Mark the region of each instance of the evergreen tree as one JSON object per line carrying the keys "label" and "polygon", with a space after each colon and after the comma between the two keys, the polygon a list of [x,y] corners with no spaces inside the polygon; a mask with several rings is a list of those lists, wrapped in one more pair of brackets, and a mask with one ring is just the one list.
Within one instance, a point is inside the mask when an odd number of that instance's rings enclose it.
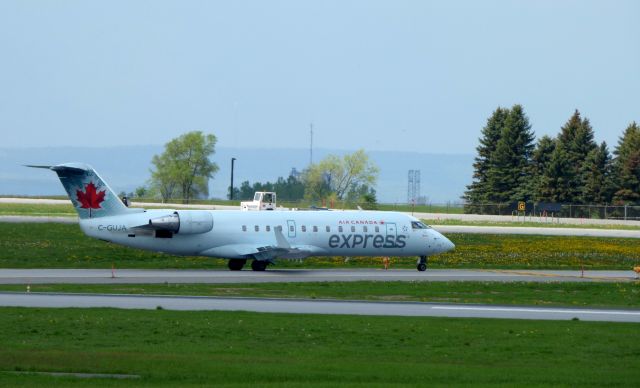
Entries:
{"label": "evergreen tree", "polygon": [[569,185],[570,175],[570,163],[568,155],[564,148],[556,145],[552,153],[548,164],[545,169],[544,173],[540,179],[540,185],[538,189],[539,200],[560,203],[565,203],[571,201],[565,188]]}
{"label": "evergreen tree", "polygon": [[498,107],[487,121],[486,125],[481,132],[482,136],[479,140],[479,144],[476,149],[478,153],[473,164],[474,170],[472,184],[467,187],[464,198],[468,203],[482,203],[488,201],[488,196],[486,183],[487,181],[487,172],[490,167],[492,157],[503,130],[505,122],[509,113],[509,109]]}
{"label": "evergreen tree", "polygon": [[583,169],[582,174],[584,180],[584,184],[582,189],[581,202],[585,204],[605,204],[610,202],[612,193],[611,170],[611,157],[605,141],[600,146],[590,151],[583,164]]}
{"label": "evergreen tree", "polygon": [[[595,142],[593,130],[587,118],[582,119],[577,109],[572,116],[562,128],[557,140],[557,148],[561,148],[566,155],[568,172],[562,174],[564,178],[556,183],[563,185],[556,188],[557,196],[564,199],[565,202],[574,203],[579,203],[583,197],[582,192],[586,178],[584,165],[586,156],[598,147]],[[554,177],[549,177],[552,181]],[[555,173],[557,178],[557,172],[553,172]]]}
{"label": "evergreen tree", "polygon": [[543,199],[541,192],[542,182],[542,178],[547,170],[551,160],[551,158],[556,146],[556,141],[545,134],[537,143],[532,155],[531,174],[531,184],[528,190],[532,193],[534,201],[539,201]]}
{"label": "evergreen tree", "polygon": [[490,165],[486,175],[486,188],[487,196],[490,201],[499,203],[523,200],[529,200],[531,196],[527,189],[530,185],[531,171],[531,156],[534,146],[533,142],[534,136],[526,114],[520,105],[514,105],[508,112],[502,131],[494,152],[490,160]]}
{"label": "evergreen tree", "polygon": [[640,203],[640,127],[633,121],[626,129],[623,135],[619,140],[618,144],[614,152],[615,158],[614,163],[615,181],[617,190],[614,196],[614,201],[618,203],[632,204],[636,204]]}

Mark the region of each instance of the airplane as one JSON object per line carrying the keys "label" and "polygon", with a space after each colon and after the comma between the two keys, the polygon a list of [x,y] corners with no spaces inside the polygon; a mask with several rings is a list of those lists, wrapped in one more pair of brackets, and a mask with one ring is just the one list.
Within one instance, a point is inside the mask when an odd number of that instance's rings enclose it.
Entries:
{"label": "airplane", "polygon": [[241,270],[250,259],[253,271],[263,271],[277,259],[302,259],[312,256],[417,256],[417,271],[426,271],[428,256],[452,250],[455,246],[450,240],[416,218],[403,213],[382,211],[322,210],[261,211],[156,209],[128,208],[91,166],[83,163],[65,163],[51,166],[26,166],[52,170],[57,174],[79,216],[79,226],[87,236],[130,247],[179,255],[205,256],[228,259],[228,269],[235,271]]}

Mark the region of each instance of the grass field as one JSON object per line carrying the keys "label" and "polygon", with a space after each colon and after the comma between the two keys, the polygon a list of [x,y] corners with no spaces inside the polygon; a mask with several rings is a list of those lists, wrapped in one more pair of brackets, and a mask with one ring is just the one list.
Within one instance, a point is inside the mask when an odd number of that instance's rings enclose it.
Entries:
{"label": "grass field", "polygon": [[[640,264],[640,245],[637,239],[623,239],[578,237],[459,234],[448,234],[449,238],[456,244],[456,250],[430,258],[430,265],[434,268],[550,268],[579,269],[583,264],[586,269],[629,269]],[[198,257],[180,257],[128,248],[85,237],[77,225],[59,224],[24,224],[0,223],[0,268],[109,268],[114,264],[119,268],[226,268],[226,260]],[[277,266],[285,268],[328,268],[381,267],[380,258],[359,258],[346,261],[341,257],[324,258],[310,258],[304,261],[279,261]],[[414,268],[415,258],[392,258],[392,268]]]}
{"label": "grass field", "polygon": [[71,204],[34,204],[12,203],[0,203],[0,215],[18,215],[41,216],[61,216],[78,217],[76,212]]}
{"label": "grass field", "polygon": [[[363,281],[357,282],[262,283],[244,284],[155,284],[81,285],[67,284],[30,285],[31,292],[109,293],[125,294],[176,295],[219,296],[226,297],[252,297],[359,300],[382,301],[409,301],[514,305],[611,307],[640,308],[640,282],[609,283],[571,282],[549,283],[519,282],[508,283],[494,282],[381,282]],[[26,292],[25,285],[0,285],[0,291]]]}
{"label": "grass field", "polygon": [[[5,386],[42,386],[46,384],[93,386],[167,385],[172,386],[200,385],[269,386],[382,386],[473,385],[636,386],[639,378],[640,334],[637,324],[603,323],[572,321],[565,322],[397,317],[322,316],[233,312],[183,312],[160,310],[147,311],[103,309],[41,309],[1,308],[0,313],[0,349],[0,379]],[[11,373],[30,372],[76,372],[140,375],[139,380],[82,379]]]}

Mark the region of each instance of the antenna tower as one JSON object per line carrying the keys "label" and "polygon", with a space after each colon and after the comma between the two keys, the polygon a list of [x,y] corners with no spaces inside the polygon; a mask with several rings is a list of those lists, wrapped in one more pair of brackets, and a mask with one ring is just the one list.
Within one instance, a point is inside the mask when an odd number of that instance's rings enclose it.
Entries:
{"label": "antenna tower", "polygon": [[408,182],[407,201],[410,205],[412,203],[416,203],[420,198],[420,189],[421,183],[420,170],[409,170],[408,175]]}

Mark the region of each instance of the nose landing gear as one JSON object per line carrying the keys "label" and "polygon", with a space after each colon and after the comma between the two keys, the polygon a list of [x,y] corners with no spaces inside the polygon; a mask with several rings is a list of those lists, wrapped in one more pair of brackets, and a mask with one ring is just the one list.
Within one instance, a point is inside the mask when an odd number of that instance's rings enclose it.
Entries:
{"label": "nose landing gear", "polygon": [[426,271],[427,267],[427,256],[420,256],[420,257],[417,264],[417,270],[421,272]]}

